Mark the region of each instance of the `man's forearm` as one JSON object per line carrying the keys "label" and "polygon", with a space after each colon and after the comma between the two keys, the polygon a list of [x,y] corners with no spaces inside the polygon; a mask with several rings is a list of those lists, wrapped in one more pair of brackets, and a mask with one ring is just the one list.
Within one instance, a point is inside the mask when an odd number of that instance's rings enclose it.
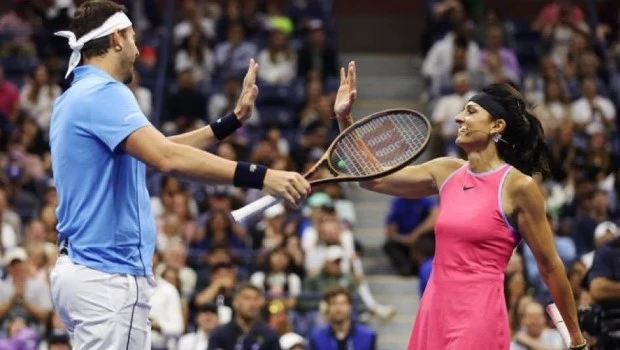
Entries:
{"label": "man's forearm", "polygon": [[593,280],[590,286],[590,293],[593,300],[597,302],[614,300],[618,300],[620,295],[620,282],[615,282],[605,278],[600,277]]}
{"label": "man's forearm", "polygon": [[218,141],[215,136],[210,126],[208,125],[199,129],[181,134],[168,137],[170,140],[176,143],[185,145],[204,150],[208,148],[214,144]]}
{"label": "man's forearm", "polygon": [[233,183],[233,179],[237,164],[237,162],[232,161],[219,157],[208,152],[199,150],[195,148],[185,145],[174,144],[174,146],[165,148],[166,167],[162,170],[170,174],[190,180],[201,182],[207,182],[213,184],[218,184],[229,185]]}

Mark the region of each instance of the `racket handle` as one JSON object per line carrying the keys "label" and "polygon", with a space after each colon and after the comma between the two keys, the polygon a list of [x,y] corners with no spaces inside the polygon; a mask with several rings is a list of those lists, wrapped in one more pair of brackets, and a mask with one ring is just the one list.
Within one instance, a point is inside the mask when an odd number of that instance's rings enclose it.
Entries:
{"label": "racket handle", "polygon": [[570,348],[571,344],[571,339],[570,334],[558,309],[554,302],[545,307],[548,314],[551,318],[562,338],[567,348]]}
{"label": "racket handle", "polygon": [[261,198],[232,212],[231,214],[235,222],[242,222],[255,215],[261,213],[272,206],[278,204],[283,200],[269,195]]}

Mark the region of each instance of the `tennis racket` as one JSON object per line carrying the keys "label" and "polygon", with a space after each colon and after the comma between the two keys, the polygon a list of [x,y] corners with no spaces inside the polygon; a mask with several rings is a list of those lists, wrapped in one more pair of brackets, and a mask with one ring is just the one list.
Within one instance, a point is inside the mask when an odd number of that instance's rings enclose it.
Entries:
{"label": "tennis racket", "polygon": [[[304,176],[313,186],[336,182],[366,181],[385,176],[397,171],[414,161],[424,150],[429,143],[431,126],[427,118],[419,112],[405,109],[394,109],[375,113],[356,122],[340,133],[320,159]],[[242,222],[282,201],[272,196],[266,196],[232,212],[233,219],[238,222]]]}
{"label": "tennis racket", "polygon": [[555,303],[547,305],[546,310],[548,314],[551,318],[562,338],[567,348],[570,348],[571,342],[570,334],[558,309]]}

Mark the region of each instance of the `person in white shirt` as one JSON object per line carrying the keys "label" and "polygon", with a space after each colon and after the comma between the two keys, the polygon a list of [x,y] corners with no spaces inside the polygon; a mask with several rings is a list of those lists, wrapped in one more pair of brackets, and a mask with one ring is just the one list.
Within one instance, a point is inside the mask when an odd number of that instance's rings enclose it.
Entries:
{"label": "person in white shirt", "polygon": [[572,113],[573,121],[578,130],[582,130],[590,135],[605,130],[611,131],[615,129],[616,110],[613,104],[608,98],[598,95],[595,79],[587,78],[582,83],[582,92],[583,96],[577,100],[572,104]]}
{"label": "person in white shirt", "polygon": [[522,329],[517,332],[513,338],[510,349],[513,350],[522,350],[543,348],[549,350],[560,350],[565,348],[561,337],[558,331],[554,329],[547,328],[543,306],[539,303],[535,301],[529,301],[524,307],[520,322]]}
{"label": "person in white shirt", "polygon": [[192,71],[195,81],[206,83],[210,82],[214,70],[215,62],[214,56],[212,52],[206,44],[204,39],[199,32],[194,32],[182,42],[182,47],[177,53],[175,59],[175,70],[178,74],[186,70]]}
{"label": "person in white shirt", "polygon": [[467,23],[463,23],[458,26],[457,30],[447,33],[444,37],[433,44],[425,58],[422,65],[422,74],[427,78],[431,80],[431,87],[434,95],[438,94],[441,88],[442,83],[446,77],[450,77],[455,70],[455,54],[458,48],[464,49],[464,67],[460,68],[466,70],[471,73],[479,71],[480,62],[480,49],[477,43],[469,38]]}
{"label": "person in white shirt", "polygon": [[443,147],[439,151],[442,155],[446,154],[452,157],[458,156],[458,150],[455,141],[458,129],[458,124],[454,122],[454,117],[462,111],[465,105],[475,93],[472,89],[470,75],[466,72],[462,71],[454,74],[453,79],[455,93],[440,98],[434,108],[432,114],[432,120],[435,125],[435,129],[440,131],[440,143]]}
{"label": "person in white shirt", "polygon": [[140,85],[140,77],[138,72],[134,70],[134,77],[132,81],[129,85],[129,87],[135,96],[139,106],[145,116],[149,119],[151,118],[152,106],[152,95],[151,91],[147,88]]}
{"label": "person in white shirt", "polygon": [[289,82],[296,76],[297,70],[297,55],[290,45],[287,34],[282,30],[278,28],[273,28],[270,40],[269,45],[259,53],[257,61],[260,67],[259,78],[267,83],[276,84],[284,84]]}
{"label": "person in white shirt", "polygon": [[178,290],[170,283],[160,276],[156,276],[157,286],[150,300],[151,308],[149,317],[151,322],[151,335],[152,347],[155,349],[167,349],[174,343],[175,339],[183,333],[185,326],[182,311],[181,297]]}
{"label": "person in white shirt", "polygon": [[23,87],[20,94],[20,108],[25,114],[27,118],[35,120],[42,130],[46,131],[49,129],[54,101],[63,92],[59,86],[49,82],[49,76],[47,68],[43,65],[39,65],[34,71],[28,82]]}
{"label": "person in white shirt", "polygon": [[209,339],[210,333],[219,325],[218,311],[216,306],[212,304],[207,304],[202,306],[198,306],[196,310],[195,321],[196,327],[195,331],[182,336],[177,344],[177,350],[204,350],[208,348]]}

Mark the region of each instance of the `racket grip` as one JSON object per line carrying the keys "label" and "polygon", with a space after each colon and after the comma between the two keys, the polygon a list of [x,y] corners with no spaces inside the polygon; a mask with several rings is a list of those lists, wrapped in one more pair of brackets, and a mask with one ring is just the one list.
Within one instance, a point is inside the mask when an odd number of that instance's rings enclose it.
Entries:
{"label": "racket grip", "polygon": [[571,339],[570,334],[558,309],[554,302],[545,307],[548,314],[551,318],[562,338],[567,348],[570,348],[571,344]]}
{"label": "racket grip", "polygon": [[232,212],[231,214],[235,222],[242,222],[257,214],[261,213],[272,206],[278,204],[283,200],[269,195],[261,198]]}

